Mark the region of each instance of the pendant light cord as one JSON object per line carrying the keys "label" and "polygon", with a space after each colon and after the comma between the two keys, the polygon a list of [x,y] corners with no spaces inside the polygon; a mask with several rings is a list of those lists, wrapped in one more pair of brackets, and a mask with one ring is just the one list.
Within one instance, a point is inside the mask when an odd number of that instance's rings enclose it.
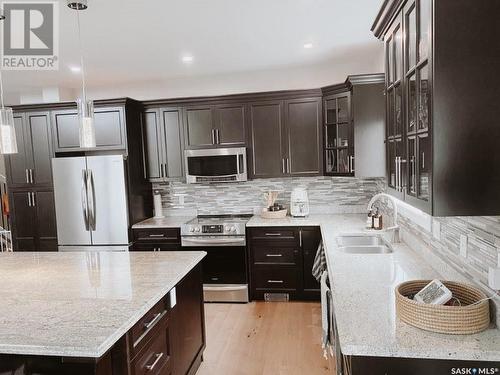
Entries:
{"label": "pendant light cord", "polygon": [[86,105],[87,98],[86,97],[86,87],[85,74],[85,70],[83,52],[83,45],[81,36],[80,15],[80,8],[78,7],[76,11],[77,13],[78,36],[79,41],[80,55],[81,70],[82,86],[82,99],[83,105]]}

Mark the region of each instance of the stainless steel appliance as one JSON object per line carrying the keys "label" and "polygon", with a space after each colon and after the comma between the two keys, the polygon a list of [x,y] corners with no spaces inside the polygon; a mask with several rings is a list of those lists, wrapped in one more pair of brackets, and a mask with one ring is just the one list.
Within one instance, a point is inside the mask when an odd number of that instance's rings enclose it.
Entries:
{"label": "stainless steel appliance", "polygon": [[124,159],[122,155],[54,158],[52,162],[59,252],[60,251],[104,250],[126,251],[129,247],[129,216],[128,211]]}
{"label": "stainless steel appliance", "polygon": [[252,215],[212,215],[200,216],[181,226],[181,243],[183,248],[207,251],[207,256],[203,259],[204,298],[206,302],[248,302],[248,280],[246,256],[246,239],[245,232],[246,224]]}
{"label": "stainless steel appliance", "polygon": [[185,150],[186,183],[211,183],[247,181],[247,167],[246,148],[228,148],[212,149],[190,150]]}

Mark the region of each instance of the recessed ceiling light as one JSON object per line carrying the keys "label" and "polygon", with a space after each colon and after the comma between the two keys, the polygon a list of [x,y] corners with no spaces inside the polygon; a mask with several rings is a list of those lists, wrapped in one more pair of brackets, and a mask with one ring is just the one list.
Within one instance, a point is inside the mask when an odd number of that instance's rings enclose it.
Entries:
{"label": "recessed ceiling light", "polygon": [[70,66],[70,70],[74,73],[78,73],[81,72],[81,68],[78,66]]}
{"label": "recessed ceiling light", "polygon": [[311,49],[313,46],[313,44],[311,43],[306,43],[302,46],[306,49]]}
{"label": "recessed ceiling light", "polygon": [[186,55],[182,57],[182,61],[185,63],[189,63],[193,62],[194,59],[193,56],[189,55]]}

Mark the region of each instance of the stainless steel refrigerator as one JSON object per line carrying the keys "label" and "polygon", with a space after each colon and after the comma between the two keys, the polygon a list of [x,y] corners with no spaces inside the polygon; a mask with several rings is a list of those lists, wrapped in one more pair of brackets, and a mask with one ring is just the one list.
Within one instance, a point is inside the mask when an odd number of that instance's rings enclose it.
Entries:
{"label": "stainless steel refrigerator", "polygon": [[103,156],[72,157],[56,158],[52,161],[59,251],[111,250],[120,251],[127,251],[129,247],[129,221],[125,162],[122,155],[107,155]]}

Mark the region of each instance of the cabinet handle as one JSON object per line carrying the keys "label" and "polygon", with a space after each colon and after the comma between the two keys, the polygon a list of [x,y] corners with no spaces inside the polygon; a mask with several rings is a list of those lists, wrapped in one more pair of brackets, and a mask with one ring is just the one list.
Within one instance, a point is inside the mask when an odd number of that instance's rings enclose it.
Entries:
{"label": "cabinet handle", "polygon": [[422,152],[422,169],[425,169],[425,152]]}
{"label": "cabinet handle", "polygon": [[28,169],[25,169],[26,177],[26,183],[29,184],[29,173]]}
{"label": "cabinet handle", "polygon": [[282,158],[282,173],[284,174],[286,173],[285,166],[285,158]]}
{"label": "cabinet handle", "polygon": [[398,192],[400,190],[399,179],[399,157],[395,157],[395,174],[396,180],[395,187]]}
{"label": "cabinet handle", "polygon": [[149,237],[164,237],[164,234],[150,234]]}
{"label": "cabinet handle", "polygon": [[349,163],[350,169],[350,173],[354,173],[355,172],[354,169],[354,156],[349,156]]}
{"label": "cabinet handle", "polygon": [[302,242],[302,230],[299,230],[299,245],[302,249],[303,240]]}
{"label": "cabinet handle", "polygon": [[266,257],[281,257],[284,255],[280,254],[266,254]]}
{"label": "cabinet handle", "polygon": [[212,143],[213,145],[217,144],[215,142],[215,129],[213,129],[211,130],[212,134]]}
{"label": "cabinet handle", "polygon": [[281,233],[265,233],[265,236],[281,236]]}
{"label": "cabinet handle", "polygon": [[220,144],[220,130],[218,129],[214,130],[216,131],[216,143],[219,144]]}
{"label": "cabinet handle", "polygon": [[145,323],[144,324],[144,330],[146,330],[148,329],[156,323],[162,315],[162,313],[158,313],[153,316],[153,317],[149,322]]}
{"label": "cabinet handle", "polygon": [[28,206],[30,207],[32,206],[31,199],[31,193],[29,192],[27,193],[28,197]]}
{"label": "cabinet handle", "polygon": [[33,192],[31,193],[32,197],[32,206],[35,207],[36,207],[35,193]]}
{"label": "cabinet handle", "polygon": [[268,283],[282,284],[283,282],[283,280],[268,280]]}
{"label": "cabinet handle", "polygon": [[158,363],[163,356],[164,355],[162,351],[161,353],[159,353],[155,354],[155,359],[152,364],[148,365],[147,364],[145,368],[149,371],[152,371]]}
{"label": "cabinet handle", "polygon": [[287,173],[290,173],[290,162],[289,158],[286,158],[287,164]]}
{"label": "cabinet handle", "polygon": [[33,169],[29,169],[30,179],[31,184],[35,183],[34,182],[33,175]]}

